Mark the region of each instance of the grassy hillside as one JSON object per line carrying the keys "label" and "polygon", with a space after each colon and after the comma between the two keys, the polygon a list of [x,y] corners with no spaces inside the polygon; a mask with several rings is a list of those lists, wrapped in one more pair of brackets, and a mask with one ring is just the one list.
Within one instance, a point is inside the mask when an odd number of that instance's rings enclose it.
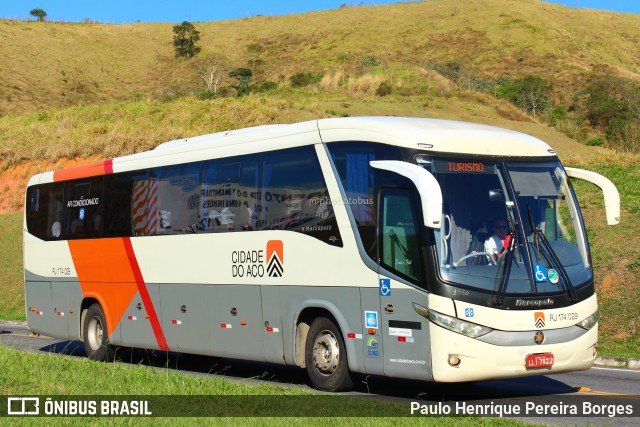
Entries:
{"label": "grassy hillside", "polygon": [[[201,35],[202,52],[192,61],[176,61],[172,52],[172,24],[92,25],[1,21],[0,110],[2,114],[35,111],[45,108],[162,96],[173,89],[185,90],[202,84],[201,69],[215,54],[224,57],[227,69],[252,66],[255,80],[281,82],[296,72],[307,71],[354,76],[363,71],[363,57],[375,57],[379,64],[374,73],[382,73],[396,85],[417,94],[435,83],[419,73],[426,62],[459,61],[466,69],[483,78],[506,76],[513,78],[541,73],[553,83],[555,97],[566,102],[577,88],[585,86],[593,72],[604,72],[639,80],[640,76],[640,16],[570,8],[534,0],[468,0],[463,3],[450,0],[431,1],[380,6],[347,7],[335,10],[285,16],[265,16],[227,21],[195,23]],[[224,75],[223,85],[236,83]]]}

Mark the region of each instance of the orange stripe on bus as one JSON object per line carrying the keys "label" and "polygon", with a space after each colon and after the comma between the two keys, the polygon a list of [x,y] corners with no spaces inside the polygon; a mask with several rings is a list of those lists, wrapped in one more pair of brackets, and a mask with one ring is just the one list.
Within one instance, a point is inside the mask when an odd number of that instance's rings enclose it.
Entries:
{"label": "orange stripe on bus", "polygon": [[113,333],[131,302],[138,291],[135,275],[130,264],[129,258],[122,239],[115,238],[113,239],[104,239],[70,240],[68,243],[84,297],[94,296],[101,300],[107,323],[107,330],[109,337]]}
{"label": "orange stripe on bus", "polygon": [[60,181],[104,175],[113,173],[113,159],[109,159],[92,165],[85,166],[81,166],[54,171],[54,181]]}
{"label": "orange stripe on bus", "polygon": [[169,349],[166,339],[163,333],[161,325],[150,297],[140,269],[131,243],[130,238],[123,238],[124,246],[128,256],[130,265],[136,281],[137,286],[145,307],[145,309],[150,316],[149,318],[158,346],[161,350],[168,351]]}

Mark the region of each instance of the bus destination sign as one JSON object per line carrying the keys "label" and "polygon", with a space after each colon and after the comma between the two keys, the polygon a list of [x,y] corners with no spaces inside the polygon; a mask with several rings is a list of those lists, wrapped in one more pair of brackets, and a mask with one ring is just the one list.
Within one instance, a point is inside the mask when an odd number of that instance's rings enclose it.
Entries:
{"label": "bus destination sign", "polygon": [[492,174],[494,173],[495,165],[490,163],[476,162],[452,161],[435,161],[436,173],[479,173]]}

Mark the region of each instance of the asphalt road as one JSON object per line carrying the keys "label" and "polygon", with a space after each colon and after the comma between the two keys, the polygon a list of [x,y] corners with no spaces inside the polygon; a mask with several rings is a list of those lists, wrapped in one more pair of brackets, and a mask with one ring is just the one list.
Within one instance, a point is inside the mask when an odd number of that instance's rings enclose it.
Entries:
{"label": "asphalt road", "polygon": [[[618,405],[634,404],[634,413],[632,417],[559,417],[551,415],[522,418],[517,418],[524,421],[556,425],[589,425],[640,426],[640,370],[633,370],[595,367],[587,371],[525,378],[476,382],[465,384],[439,384],[416,381],[396,380],[378,377],[368,377],[356,391],[346,393],[352,395],[373,395],[380,399],[397,401],[402,403],[419,402],[423,404],[445,401],[464,401],[470,403],[492,402],[498,405],[532,401],[540,404],[581,401],[592,401],[596,404],[607,398],[607,403]],[[137,350],[127,354],[127,360],[119,363],[142,364],[162,369],[172,369],[195,375],[218,375],[230,380],[249,382],[267,382],[280,385],[311,389],[305,370],[277,365],[183,354]],[[78,342],[31,336],[26,326],[0,324],[0,345],[26,351],[42,353],[53,353],[65,357],[85,357],[83,344]]]}

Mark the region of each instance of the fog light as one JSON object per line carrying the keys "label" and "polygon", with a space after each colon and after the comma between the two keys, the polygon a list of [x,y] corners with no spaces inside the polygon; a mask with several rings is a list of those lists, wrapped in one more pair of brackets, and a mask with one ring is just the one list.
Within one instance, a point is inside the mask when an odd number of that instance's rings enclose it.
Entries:
{"label": "fog light", "polygon": [[593,348],[593,356],[596,357],[597,355],[597,345],[594,345]]}
{"label": "fog light", "polygon": [[449,355],[449,357],[448,362],[450,366],[456,367],[461,363],[461,359],[456,355]]}

